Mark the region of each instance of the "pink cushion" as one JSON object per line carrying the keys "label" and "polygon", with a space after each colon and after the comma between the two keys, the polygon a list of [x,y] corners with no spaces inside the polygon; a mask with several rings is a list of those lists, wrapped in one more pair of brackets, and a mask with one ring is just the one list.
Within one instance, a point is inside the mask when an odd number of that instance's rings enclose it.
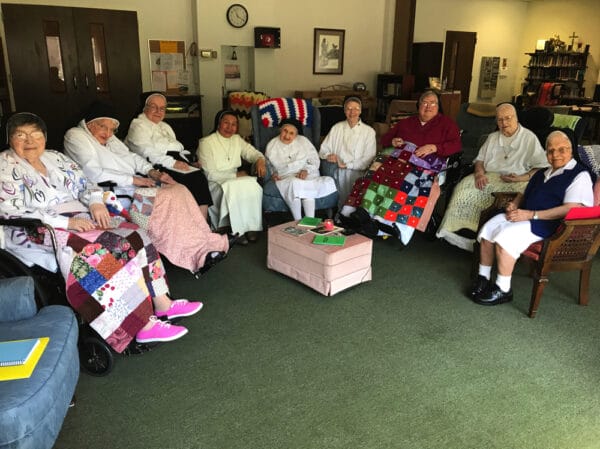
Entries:
{"label": "pink cushion", "polygon": [[371,266],[372,240],[358,234],[347,236],[343,246],[316,245],[311,243],[315,235],[309,232],[300,236],[295,236],[282,231],[287,227],[294,225],[298,222],[290,222],[268,229],[268,246],[267,267],[286,275],[316,290],[324,295],[332,295],[349,287],[371,280]]}

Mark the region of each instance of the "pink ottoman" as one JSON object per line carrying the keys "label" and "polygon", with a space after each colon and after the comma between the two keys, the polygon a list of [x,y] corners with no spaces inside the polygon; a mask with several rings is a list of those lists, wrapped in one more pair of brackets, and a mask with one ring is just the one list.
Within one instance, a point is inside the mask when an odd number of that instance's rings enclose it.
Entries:
{"label": "pink ottoman", "polygon": [[358,234],[347,236],[343,246],[316,245],[311,242],[316,234],[309,232],[299,236],[292,235],[283,231],[287,227],[297,225],[296,221],[269,228],[268,233],[268,246],[267,267],[286,275],[312,288],[326,296],[335,294],[349,287],[371,280],[371,266],[372,240]]}

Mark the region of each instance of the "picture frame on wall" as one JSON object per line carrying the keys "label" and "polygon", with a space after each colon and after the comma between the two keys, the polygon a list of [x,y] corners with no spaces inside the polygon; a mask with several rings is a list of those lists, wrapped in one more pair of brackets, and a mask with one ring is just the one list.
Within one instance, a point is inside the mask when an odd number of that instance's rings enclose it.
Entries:
{"label": "picture frame on wall", "polygon": [[314,28],[314,35],[313,60],[313,74],[343,74],[344,48],[344,44],[345,30],[337,29]]}

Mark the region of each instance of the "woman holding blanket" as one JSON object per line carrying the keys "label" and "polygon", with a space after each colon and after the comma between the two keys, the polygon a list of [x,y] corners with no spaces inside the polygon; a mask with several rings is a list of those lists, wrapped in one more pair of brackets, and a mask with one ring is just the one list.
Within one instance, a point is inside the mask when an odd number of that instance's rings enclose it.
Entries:
{"label": "woman holding blanket", "polygon": [[[159,255],[146,233],[120,216],[110,216],[106,202],[119,205],[111,192],[105,192],[89,182],[78,165],[61,153],[46,149],[46,125],[39,116],[29,113],[20,113],[11,117],[6,125],[10,148],[0,154],[0,215],[4,218],[35,218],[56,229],[56,260],[66,281],[67,298],[75,310],[118,352],[122,352],[134,337],[139,342],[172,341],[188,333],[186,328],[159,321],[157,317],[173,318],[192,315],[202,309],[202,303],[183,300],[172,301],[169,297],[164,268]],[[19,227],[5,227],[4,232],[4,243],[7,249],[21,259],[49,268],[56,268],[52,237],[44,228],[29,232]]]}
{"label": "woman holding blanket", "polygon": [[[357,180],[347,201],[341,212],[342,220],[353,215],[354,221],[363,224],[371,215],[379,224],[379,229],[392,230],[394,235],[398,235],[406,244],[415,229],[424,231],[439,194],[439,187],[435,176],[444,166],[446,158],[460,151],[461,145],[459,128],[454,121],[440,113],[439,97],[436,92],[430,90],[423,93],[418,101],[419,105],[418,114],[399,121],[381,140],[383,147],[395,147],[386,150],[376,158],[366,177]],[[378,195],[385,190],[385,196],[394,198],[389,210],[387,206],[375,207],[377,203],[384,205],[390,202],[384,198],[371,198],[380,184]],[[399,196],[395,191],[403,191]],[[403,232],[398,231],[403,227]]]}

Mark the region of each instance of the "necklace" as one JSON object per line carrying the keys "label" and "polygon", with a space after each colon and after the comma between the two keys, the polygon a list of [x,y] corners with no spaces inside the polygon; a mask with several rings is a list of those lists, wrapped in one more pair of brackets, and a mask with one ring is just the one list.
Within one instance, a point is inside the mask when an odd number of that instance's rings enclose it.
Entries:
{"label": "necklace", "polygon": [[230,139],[223,138],[220,134],[217,136],[217,140],[223,149],[228,162],[232,161],[231,160],[231,148]]}

